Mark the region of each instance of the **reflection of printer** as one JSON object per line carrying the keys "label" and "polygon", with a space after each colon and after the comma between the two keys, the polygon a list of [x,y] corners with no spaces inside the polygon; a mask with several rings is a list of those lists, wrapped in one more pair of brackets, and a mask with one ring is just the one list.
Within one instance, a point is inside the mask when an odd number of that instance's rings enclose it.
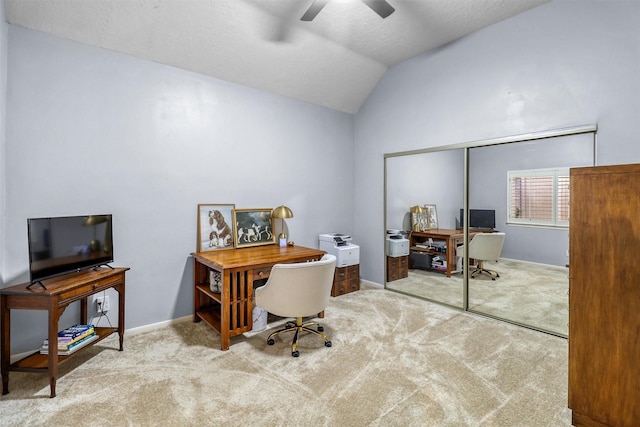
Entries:
{"label": "reflection of printer", "polygon": [[404,235],[401,231],[387,230],[386,243],[386,255],[390,257],[399,257],[409,255],[409,241]]}
{"label": "reflection of printer", "polygon": [[342,267],[359,264],[359,246],[351,243],[350,244],[351,238],[348,234],[335,233],[319,234],[319,249],[323,250],[330,254],[334,255],[337,259],[336,263],[336,267]]}

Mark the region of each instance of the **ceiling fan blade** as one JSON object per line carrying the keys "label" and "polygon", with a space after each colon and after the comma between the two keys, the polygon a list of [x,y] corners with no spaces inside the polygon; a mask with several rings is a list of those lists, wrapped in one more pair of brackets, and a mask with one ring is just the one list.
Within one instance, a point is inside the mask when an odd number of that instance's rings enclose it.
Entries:
{"label": "ceiling fan blade", "polygon": [[307,11],[303,15],[301,18],[302,21],[310,21],[314,19],[318,13],[322,10],[329,0],[314,0]]}
{"label": "ceiling fan blade", "polygon": [[365,4],[375,12],[382,18],[386,18],[396,10],[385,0],[362,0]]}

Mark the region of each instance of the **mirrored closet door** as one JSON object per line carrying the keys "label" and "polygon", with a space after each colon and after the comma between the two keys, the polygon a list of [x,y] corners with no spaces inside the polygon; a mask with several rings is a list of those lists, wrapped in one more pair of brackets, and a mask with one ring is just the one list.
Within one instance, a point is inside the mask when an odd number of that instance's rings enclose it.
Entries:
{"label": "mirrored closet door", "polygon": [[[386,288],[392,290],[562,336],[568,335],[568,240],[570,190],[568,186],[569,167],[594,166],[596,126],[588,126],[517,136],[385,155],[385,229]],[[465,247],[469,247],[469,257],[464,261]],[[464,244],[464,232],[468,233],[468,245]]]}
{"label": "mirrored closet door", "polygon": [[[564,336],[568,336],[568,247],[570,190],[569,185],[569,167],[593,166],[593,134],[580,134],[513,143],[469,148],[469,206],[471,214],[476,210],[495,211],[495,230],[504,233],[504,242],[497,261],[493,260],[483,261],[484,267],[491,272],[478,274],[469,280],[469,310],[474,311]],[[470,221],[471,226],[477,225]]]}
{"label": "mirrored closet door", "polygon": [[[460,268],[455,252],[456,243],[462,243],[462,232],[459,228],[459,212],[463,205],[464,175],[464,149],[454,149],[399,156],[386,159],[386,199],[387,245],[386,257],[387,263],[386,288],[459,308],[463,308],[463,282]],[[407,252],[388,250],[392,247],[404,247],[405,243],[393,237],[401,235],[406,241]],[[396,264],[400,270],[396,274]]]}

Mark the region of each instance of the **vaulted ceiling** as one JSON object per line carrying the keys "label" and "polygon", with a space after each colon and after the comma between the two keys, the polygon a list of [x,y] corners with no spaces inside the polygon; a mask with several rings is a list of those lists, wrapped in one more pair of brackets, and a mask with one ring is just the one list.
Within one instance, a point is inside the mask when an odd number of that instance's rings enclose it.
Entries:
{"label": "vaulted ceiling", "polygon": [[329,0],[311,22],[299,20],[315,0],[6,0],[6,15],[9,23],[187,70],[350,113],[357,111],[389,67],[427,51],[444,45],[461,37],[538,6],[551,0],[386,0],[396,10],[383,20],[364,0]]}

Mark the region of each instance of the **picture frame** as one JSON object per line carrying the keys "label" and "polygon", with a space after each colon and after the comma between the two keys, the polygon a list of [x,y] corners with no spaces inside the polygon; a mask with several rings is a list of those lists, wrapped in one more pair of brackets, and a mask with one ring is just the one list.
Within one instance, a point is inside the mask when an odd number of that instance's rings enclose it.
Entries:
{"label": "picture frame", "polygon": [[426,214],[417,212],[412,212],[411,214],[412,230],[415,231],[423,231],[427,230],[427,221]]}
{"label": "picture frame", "polygon": [[410,207],[411,222],[412,230],[415,231],[420,232],[424,231],[428,229],[427,217],[426,212],[424,207],[418,205]]}
{"label": "picture frame", "polygon": [[273,231],[273,223],[271,215],[272,209],[268,208],[260,209],[234,209],[233,214],[233,222],[235,226],[234,240],[236,248],[273,244],[276,242],[276,237]]}
{"label": "picture frame", "polygon": [[424,205],[425,214],[426,220],[426,225],[427,229],[435,229],[439,228],[438,225],[437,213],[436,206],[435,204],[431,205]]}
{"label": "picture frame", "polygon": [[233,212],[235,209],[235,204],[198,204],[197,209],[197,252],[205,251],[231,249],[235,247],[235,230]]}

